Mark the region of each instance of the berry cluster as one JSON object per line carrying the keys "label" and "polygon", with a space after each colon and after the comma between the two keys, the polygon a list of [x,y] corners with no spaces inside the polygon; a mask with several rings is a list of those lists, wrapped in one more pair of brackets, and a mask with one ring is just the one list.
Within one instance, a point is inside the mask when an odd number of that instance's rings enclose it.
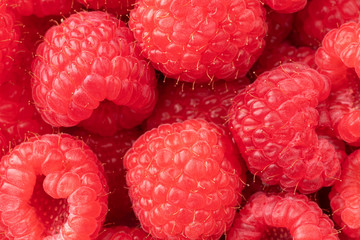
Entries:
{"label": "berry cluster", "polygon": [[0,240],[141,240],[145,239],[184,240],[319,240],[360,239],[360,51],[360,0],[63,0],[1,0],[0,8]]}

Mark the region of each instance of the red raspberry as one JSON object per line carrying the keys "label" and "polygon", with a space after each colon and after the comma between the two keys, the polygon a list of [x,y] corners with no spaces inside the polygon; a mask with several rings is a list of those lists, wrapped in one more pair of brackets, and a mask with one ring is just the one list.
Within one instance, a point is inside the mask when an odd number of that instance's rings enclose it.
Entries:
{"label": "red raspberry", "polygon": [[109,188],[108,203],[108,212],[105,221],[106,226],[115,225],[121,225],[134,226],[138,224],[132,210],[130,199],[128,195],[128,190],[126,185],[125,170],[123,166],[123,158],[126,152],[141,134],[141,130],[135,129],[118,131],[114,136],[106,137],[90,133],[81,129],[76,127],[67,131],[72,135],[78,137],[88,145],[97,156],[100,161],[103,165]]}
{"label": "red raspberry", "polygon": [[180,123],[164,124],[145,133],[138,139],[124,157],[124,165],[128,171],[126,176],[130,195],[135,213],[139,219],[144,230],[156,238],[167,239],[217,239],[231,226],[236,211],[235,207],[239,204],[238,197],[243,187],[240,175],[244,172],[239,163],[239,157],[234,148],[231,140],[228,136],[220,134],[220,129],[214,124],[198,119],[192,119]]}
{"label": "red raspberry", "polygon": [[228,234],[228,240],[260,240],[275,239],[288,240],[292,239],[297,240],[334,240],[338,239],[337,232],[334,228],[334,225],[327,215],[325,215],[316,203],[309,200],[306,196],[297,194],[273,195],[268,195],[262,192],[257,192],[250,200],[240,212],[236,216],[234,223]]}
{"label": "red raspberry", "polygon": [[354,68],[358,76],[360,76],[360,63],[358,54],[360,47],[360,37],[358,33],[360,27],[360,23],[349,22],[340,26],[339,28],[331,30],[324,38],[321,46],[316,52],[315,61],[319,68],[319,72],[325,74],[330,78],[333,89],[338,88],[346,83],[347,74],[348,68]]}
{"label": "red raspberry", "polygon": [[0,215],[2,222],[6,227],[5,235],[11,239],[95,239],[104,221],[107,210],[107,185],[103,173],[103,169],[95,155],[88,146],[68,135],[53,134],[35,137],[17,146],[7,155],[2,158],[0,165]]}
{"label": "red raspberry", "polygon": [[26,16],[35,15],[39,17],[42,17],[50,15],[66,15],[68,14],[77,7],[74,5],[74,0],[55,0],[57,1],[51,0],[4,0],[7,1],[9,6],[15,10],[18,14],[22,16]]}
{"label": "red raspberry", "polygon": [[20,31],[19,24],[17,20],[11,11],[7,8],[5,4],[0,3],[0,30],[1,28],[0,35],[0,85],[11,78],[12,71],[17,71],[21,64],[17,62],[21,60],[20,41]]}
{"label": "red raspberry", "polygon": [[297,63],[287,63],[280,66],[259,76],[256,81],[238,94],[235,98],[229,112],[229,126],[235,140],[251,172],[261,178],[263,182],[271,185],[278,184],[286,190],[298,190],[303,193],[309,193],[317,191],[322,187],[332,185],[340,174],[340,161],[333,145],[325,139],[319,139],[315,131],[318,121],[318,113],[315,108],[317,104],[328,96],[330,88],[329,82],[327,78],[308,66]]}
{"label": "red raspberry", "polygon": [[304,9],[307,3],[307,0],[264,0],[265,5],[266,4],[271,8],[279,12],[284,13],[293,13],[301,10]]}
{"label": "red raspberry", "polygon": [[142,229],[138,228],[131,228],[124,226],[116,226],[118,227],[108,228],[104,228],[102,232],[98,236],[97,240],[152,240],[155,238],[153,238],[143,231]]}
{"label": "red raspberry", "polygon": [[316,48],[320,46],[323,38],[331,30],[338,27],[342,24],[349,21],[357,21],[359,17],[360,7],[360,2],[357,0],[311,0],[303,10],[296,14],[294,19],[293,34],[292,40],[294,40],[297,44],[309,46]]}
{"label": "red raspberry", "polygon": [[331,201],[331,207],[333,211],[333,218],[336,223],[339,224],[344,233],[350,237],[356,239],[360,239],[360,209],[359,205],[360,193],[359,179],[360,161],[360,150],[357,150],[351,154],[350,154],[342,166],[342,170],[341,181],[334,185],[331,192],[329,196]]}
{"label": "red raspberry", "polygon": [[268,7],[266,7],[266,22],[268,26],[268,30],[267,34],[265,38],[266,44],[266,49],[273,48],[275,47],[282,42],[288,36],[291,31],[293,23],[293,14],[288,14],[280,13],[271,9]]}
{"label": "red raspberry", "polygon": [[[99,103],[104,100],[111,101],[122,108],[116,110],[121,116],[121,123],[113,123],[125,128],[132,128],[142,122],[152,111],[155,105],[157,97],[156,90],[156,80],[154,71],[145,60],[139,57],[139,52],[133,39],[131,32],[124,23],[108,13],[95,11],[96,12],[82,12],[72,15],[60,24],[49,29],[44,38],[44,42],[39,45],[32,68],[34,76],[32,80],[33,96],[37,108],[46,122],[54,126],[73,126],[90,117],[94,110],[99,107]],[[99,131],[98,121],[88,120],[87,125],[92,124],[94,131],[106,135],[112,135],[107,132]]]}
{"label": "red raspberry", "polygon": [[315,50],[308,47],[298,47],[292,46],[289,42],[285,41],[270,49],[266,48],[263,54],[259,58],[257,62],[254,65],[252,69],[252,74],[258,76],[264,72],[272,69],[284,63],[299,62],[306,64],[312,68],[316,68],[315,61]]}
{"label": "red raspberry", "polygon": [[208,121],[213,122],[225,128],[225,123],[228,110],[232,103],[232,98],[234,98],[240,90],[250,83],[246,77],[238,80],[229,82],[225,81],[217,81],[210,85],[206,84],[193,84],[184,82],[178,85],[175,80],[169,79],[162,83],[159,83],[159,99],[155,108],[152,114],[145,122],[145,128],[148,130],[157,127],[161,124],[168,123],[181,122],[188,119],[202,118]]}
{"label": "red raspberry", "polygon": [[264,37],[267,31],[265,20],[265,11],[259,0],[234,0],[230,1],[206,0],[175,0],[171,1],[139,0],[134,8],[130,13],[129,25],[141,47],[145,56],[152,62],[154,67],[161,71],[167,77],[189,82],[205,82],[214,81],[219,79],[232,80],[243,77],[260,55],[265,44]]}
{"label": "red raspberry", "polygon": [[354,71],[347,71],[346,81],[343,86],[335,91],[331,91],[329,98],[322,104],[320,109],[318,108],[321,118],[320,116],[319,126],[323,132],[337,137],[356,147],[360,145],[360,136],[359,125],[360,107],[358,99],[360,91],[359,84],[359,78]]}
{"label": "red raspberry", "polygon": [[83,5],[88,9],[99,10],[104,10],[107,12],[112,13],[118,15],[127,14],[133,7],[135,3],[135,0],[76,0]]}

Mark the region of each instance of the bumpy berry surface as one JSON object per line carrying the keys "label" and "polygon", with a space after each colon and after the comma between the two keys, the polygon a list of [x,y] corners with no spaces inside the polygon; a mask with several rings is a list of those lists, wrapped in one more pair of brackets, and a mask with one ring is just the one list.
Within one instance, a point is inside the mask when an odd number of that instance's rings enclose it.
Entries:
{"label": "bumpy berry surface", "polygon": [[309,46],[316,48],[320,46],[323,38],[329,31],[340,26],[342,24],[349,21],[359,21],[360,2],[357,0],[311,0],[304,9],[295,15],[294,21],[293,32],[294,34],[292,39],[298,44]]}
{"label": "bumpy berry surface", "polygon": [[113,136],[107,137],[102,136],[85,131],[80,128],[75,127],[66,131],[74,136],[78,137],[86,143],[96,155],[102,164],[103,165],[109,188],[108,201],[108,212],[104,224],[109,227],[110,226],[119,225],[136,226],[138,223],[132,209],[125,177],[126,173],[123,164],[123,158],[126,152],[132,145],[136,139],[143,133],[138,129],[123,130],[118,132]]}
{"label": "bumpy berry surface", "polygon": [[97,240],[154,240],[154,238],[150,236],[140,228],[131,228],[124,226],[117,226],[119,227],[105,228],[104,228],[97,238]]}
{"label": "bumpy berry surface", "polygon": [[265,38],[266,44],[266,49],[272,48],[281,43],[289,34],[291,32],[293,20],[293,14],[288,14],[280,13],[271,9],[268,7],[266,7],[266,22],[268,26],[268,30],[267,34]]}
{"label": "bumpy berry surface", "polygon": [[316,203],[309,200],[306,196],[290,193],[283,195],[268,195],[262,192],[257,192],[250,200],[240,212],[236,216],[234,223],[227,236],[229,240],[265,240],[269,239],[294,240],[334,240],[339,239],[333,223],[322,211]]}
{"label": "bumpy berry surface", "polygon": [[214,124],[198,119],[192,119],[182,123],[164,124],[145,133],[139,138],[125,156],[124,161],[125,167],[128,171],[126,175],[130,197],[133,203],[133,208],[144,230],[156,238],[167,239],[218,239],[232,224],[238,202],[238,196],[243,187],[240,176],[244,171],[240,166],[238,154],[234,150],[232,141],[228,136],[220,134],[220,129]]}
{"label": "bumpy berry surface", "polygon": [[360,58],[358,54],[360,47],[360,37],[358,33],[360,28],[360,23],[353,22],[349,22],[342,25],[338,28],[331,30],[324,38],[322,42],[322,46],[316,51],[316,56],[315,60],[320,72],[328,76],[331,80],[332,85],[334,90],[335,89],[347,83],[346,82],[348,68],[354,68],[358,76],[360,76]]}
{"label": "bumpy berry surface", "polygon": [[[44,41],[38,47],[32,68],[34,76],[32,80],[33,96],[37,108],[46,122],[54,126],[73,126],[90,117],[95,109],[99,107],[100,102],[106,100],[123,107],[120,110],[122,123],[113,123],[125,128],[131,128],[141,123],[150,114],[154,107],[157,99],[156,88],[156,80],[153,68],[143,59],[139,57],[139,53],[130,30],[126,27],[125,23],[104,12],[95,11],[93,12],[82,12],[72,15],[60,24],[49,29],[45,34]],[[92,124],[95,131],[101,126],[97,126],[98,122],[89,120],[86,125]]]}
{"label": "bumpy berry surface", "polygon": [[353,71],[347,71],[346,82],[338,89],[331,92],[329,98],[318,108],[320,115],[319,128],[321,128],[323,132],[326,132],[330,135],[336,136],[340,139],[345,141],[350,144],[356,146],[360,145],[359,118],[360,114],[359,95],[360,90],[359,85],[360,81],[358,75]]}
{"label": "bumpy berry surface", "polygon": [[342,166],[342,173],[341,177],[342,181],[334,185],[331,192],[329,196],[331,201],[331,207],[333,211],[333,218],[336,223],[343,229],[342,231],[349,237],[356,239],[360,239],[360,208],[359,204],[360,194],[359,178],[360,160],[360,151],[357,150],[350,155],[349,155]]}
{"label": "bumpy berry surface", "polygon": [[0,165],[1,176],[0,181],[0,215],[3,223],[6,227],[5,235],[11,239],[95,239],[104,221],[107,210],[107,184],[103,174],[103,169],[96,156],[84,142],[77,140],[69,135],[54,134],[35,137],[17,146],[7,155],[2,158]]}
{"label": "bumpy berry surface", "polygon": [[251,172],[262,179],[265,184],[279,184],[286,190],[298,190],[303,193],[309,193],[317,191],[322,187],[332,185],[340,174],[340,161],[333,145],[325,139],[318,139],[315,129],[318,123],[318,113],[315,108],[319,101],[323,100],[329,95],[330,87],[328,78],[320,74],[315,70],[299,63],[287,63],[280,66],[259,76],[255,82],[240,92],[235,98],[229,112],[229,126],[233,136]]}
{"label": "bumpy berry surface", "polygon": [[20,33],[20,29],[18,20],[16,19],[14,15],[8,7],[4,3],[0,3],[0,30],[1,28],[0,37],[0,84],[8,80],[13,71],[17,71],[17,69],[21,64],[21,60]]}
{"label": "bumpy berry surface", "polygon": [[149,130],[162,124],[167,123],[181,122],[188,119],[201,118],[227,128],[225,124],[228,112],[228,108],[232,105],[232,100],[240,90],[250,83],[246,77],[238,80],[229,82],[225,81],[218,81],[211,85],[205,84],[193,84],[184,82],[176,85],[176,81],[171,79],[167,79],[166,82],[159,83],[159,99],[155,108],[152,114],[145,122],[145,129]]}
{"label": "bumpy berry surface", "polygon": [[134,6],[135,2],[135,0],[76,0],[83,5],[88,9],[97,10],[104,10],[111,13],[119,15],[128,13]]}
{"label": "bumpy berry surface", "polygon": [[254,65],[251,71],[256,76],[258,76],[264,72],[272,69],[284,63],[299,62],[306,64],[312,68],[316,68],[315,61],[315,51],[309,47],[302,47],[296,48],[298,47],[292,46],[289,42],[285,41],[272,48],[266,48],[265,50]]}
{"label": "bumpy berry surface", "polygon": [[307,0],[264,0],[264,3],[268,5],[271,8],[279,12],[286,13],[293,13],[302,10],[306,6],[307,2]]}
{"label": "bumpy berry surface", "polygon": [[129,25],[141,47],[144,55],[152,62],[154,67],[161,71],[168,77],[190,82],[205,82],[214,81],[218,79],[233,80],[244,76],[261,53],[265,43],[264,38],[267,31],[265,20],[265,10],[258,0],[235,0],[231,1],[203,0],[177,0],[171,1],[139,0],[130,14]]}
{"label": "bumpy berry surface", "polygon": [[5,0],[11,8],[13,8],[18,14],[22,16],[26,16],[35,15],[39,17],[42,17],[50,15],[64,15],[68,14],[75,8],[74,4],[75,0],[18,0]]}

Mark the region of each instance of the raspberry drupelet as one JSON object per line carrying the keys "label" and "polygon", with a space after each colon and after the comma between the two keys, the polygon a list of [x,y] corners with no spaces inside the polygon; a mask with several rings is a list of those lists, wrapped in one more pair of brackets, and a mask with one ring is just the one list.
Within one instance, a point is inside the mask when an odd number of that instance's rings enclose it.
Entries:
{"label": "raspberry drupelet", "polygon": [[359,205],[360,195],[359,177],[360,161],[360,151],[356,149],[356,151],[349,155],[342,165],[342,173],[341,177],[342,181],[334,185],[329,195],[331,207],[333,211],[333,218],[336,223],[340,226],[343,232],[347,235],[347,239],[360,239],[360,209]]}
{"label": "raspberry drupelet", "polygon": [[208,82],[220,79],[227,80],[233,80],[244,76],[259,56],[265,44],[264,38],[267,31],[267,26],[265,20],[265,9],[258,0],[234,0],[230,1],[204,0],[177,0],[171,1],[139,0],[130,14],[129,26],[134,33],[135,39],[139,42],[143,55],[151,61],[154,67],[164,73],[166,77],[188,82]]}
{"label": "raspberry drupelet", "polygon": [[3,157],[0,164],[0,216],[5,227],[4,235],[10,239],[71,239],[75,240],[96,239],[104,221],[107,211],[107,184],[103,174],[103,169],[96,156],[84,142],[80,141],[69,135],[63,134],[53,134],[34,137],[18,145],[8,154]]}
{"label": "raspberry drupelet", "polygon": [[155,238],[151,237],[148,233],[144,232],[141,228],[130,228],[126,226],[118,226],[116,227],[108,228],[104,228],[97,238],[97,240],[155,240]]}
{"label": "raspberry drupelet", "polygon": [[242,191],[244,170],[241,166],[239,156],[229,136],[221,135],[221,130],[215,124],[199,119],[192,119],[180,123],[164,124],[147,132],[137,139],[130,150],[126,154],[124,160],[125,167],[128,171],[126,176],[134,211],[140,222],[143,229],[154,237],[162,239],[219,239],[226,230],[230,229],[239,201],[239,195]]}
{"label": "raspberry drupelet", "polygon": [[121,15],[126,14],[134,7],[135,1],[136,0],[76,0],[83,5],[88,9],[97,10],[103,10],[109,13],[111,13],[117,15]]}
{"label": "raspberry drupelet", "polygon": [[240,211],[236,216],[234,223],[227,236],[227,240],[266,240],[270,239],[293,240],[339,240],[337,232],[332,221],[327,215],[323,213],[319,206],[314,202],[309,200],[306,196],[292,193],[284,194],[267,194],[263,192],[257,192],[252,196],[247,204]]}
{"label": "raspberry drupelet", "polygon": [[[38,46],[32,68],[33,76],[32,80],[33,98],[37,108],[46,122],[53,126],[62,126],[67,127],[74,126],[82,122],[89,129],[104,135],[110,135],[123,128],[132,128],[140,123],[151,114],[157,99],[156,79],[154,70],[147,61],[139,56],[139,50],[136,46],[131,32],[124,22],[105,12],[93,11],[95,12],[81,12],[72,15],[60,24],[49,29],[45,34],[44,41]],[[103,101],[105,106],[100,107],[107,110],[109,104],[116,105],[113,112],[120,117],[110,119],[118,121],[99,121],[104,111],[95,111]],[[111,125],[107,126],[99,125],[99,122]],[[110,133],[100,128],[111,129]]]}
{"label": "raspberry drupelet", "polygon": [[229,128],[247,164],[248,168],[254,175],[259,176],[264,183],[272,185],[279,184],[284,190],[291,191],[297,190],[305,194],[314,192],[325,186],[333,185],[340,174],[340,161],[333,145],[325,139],[319,139],[315,131],[318,123],[319,114],[315,108],[319,102],[327,98],[330,91],[329,79],[308,66],[298,63],[287,63],[280,66],[259,76],[253,83],[239,93],[234,99],[229,112]]}
{"label": "raspberry drupelet", "polygon": [[326,34],[322,42],[322,46],[316,50],[315,61],[318,67],[319,72],[326,75],[331,79],[332,89],[337,89],[346,83],[347,79],[347,71],[354,69],[358,76],[360,77],[360,58],[358,54],[360,47],[360,37],[358,33],[360,28],[360,23],[351,21],[343,24],[339,27],[332,30]]}
{"label": "raspberry drupelet", "polygon": [[279,12],[284,13],[292,13],[297,12],[305,8],[306,4],[307,4],[307,0],[264,0],[264,3],[268,5],[271,8]]}

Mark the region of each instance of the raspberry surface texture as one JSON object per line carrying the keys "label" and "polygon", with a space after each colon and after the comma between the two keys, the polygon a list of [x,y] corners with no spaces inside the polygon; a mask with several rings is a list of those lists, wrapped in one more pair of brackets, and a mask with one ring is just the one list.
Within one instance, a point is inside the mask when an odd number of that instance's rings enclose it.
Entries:
{"label": "raspberry surface texture", "polygon": [[26,16],[35,15],[39,17],[42,17],[50,15],[67,15],[75,8],[74,4],[74,0],[5,0],[11,8],[13,8],[18,14],[22,16]]}
{"label": "raspberry surface texture", "polygon": [[[33,76],[32,81],[33,97],[37,108],[44,120],[53,126],[62,126],[67,127],[74,126],[91,117],[104,99],[106,105],[108,100],[122,108],[116,111],[121,115],[122,123],[112,123],[125,128],[131,128],[141,123],[153,110],[157,98],[155,73],[153,69],[143,58],[139,57],[139,50],[136,46],[131,32],[124,23],[108,13],[97,11],[92,12],[81,12],[72,15],[57,26],[52,27],[46,33],[43,41],[37,49],[36,55],[32,67]],[[90,120],[95,131],[99,133],[97,123]]]}
{"label": "raspberry surface texture", "polygon": [[108,201],[108,211],[104,224],[109,227],[118,225],[137,226],[138,222],[134,214],[132,209],[125,177],[126,173],[123,164],[123,158],[126,152],[143,132],[138,129],[121,130],[112,136],[108,136],[106,137],[91,133],[80,128],[75,127],[66,131],[74,136],[75,136],[84,141],[96,155],[102,164],[103,165],[109,188]]}
{"label": "raspberry surface texture", "polygon": [[2,158],[0,165],[1,172],[0,183],[0,215],[5,228],[4,235],[10,239],[95,239],[104,221],[107,210],[107,184],[103,174],[103,169],[96,156],[84,142],[77,140],[69,135],[61,134],[34,137],[18,145],[7,155]]}
{"label": "raspberry surface texture", "polygon": [[345,235],[346,234],[348,238],[359,239],[360,237],[360,208],[358,203],[360,198],[359,174],[360,164],[360,151],[356,149],[356,151],[349,155],[342,165],[342,173],[341,177],[342,181],[334,185],[330,194],[331,207],[333,211],[333,219],[341,228]]}
{"label": "raspberry surface texture", "polygon": [[304,9],[296,14],[294,18],[293,33],[292,40],[301,45],[309,46],[315,48],[319,47],[325,35],[331,30],[349,21],[359,21],[360,2],[357,0],[310,0]]}
{"label": "raspberry surface texture", "polygon": [[265,10],[258,0],[243,0],[223,1],[213,0],[209,1],[197,0],[177,0],[171,1],[141,0],[136,3],[135,7],[130,13],[129,26],[134,33],[135,39],[139,42],[143,55],[150,59],[154,67],[162,72],[167,77],[189,82],[208,82],[220,79],[233,80],[244,76],[261,53],[265,43],[264,38],[267,31],[267,26],[265,20]]}
{"label": "raspberry surface texture", "polygon": [[264,3],[268,5],[271,8],[279,12],[286,13],[293,13],[301,10],[304,9],[307,3],[307,0],[264,0]]}
{"label": "raspberry surface texture", "polygon": [[229,240],[265,240],[270,239],[293,240],[335,240],[339,239],[333,223],[327,215],[323,213],[319,206],[314,202],[309,200],[306,196],[302,195],[289,193],[284,195],[268,195],[262,191],[254,194],[247,204],[236,216],[234,223],[227,236]]}
{"label": "raspberry surface texture", "polygon": [[358,76],[360,76],[360,58],[358,54],[360,47],[360,37],[358,33],[360,28],[360,24],[356,22],[346,22],[338,28],[331,30],[323,39],[321,47],[317,49],[315,59],[319,72],[326,75],[330,78],[333,89],[336,89],[347,83],[347,71],[350,69],[354,69]]}
{"label": "raspberry surface texture", "polygon": [[253,83],[239,93],[234,99],[229,112],[229,126],[233,136],[247,164],[249,170],[255,175],[260,177],[263,182],[271,185],[279,183],[284,190],[293,191],[297,190],[303,193],[309,193],[317,191],[322,187],[332,185],[340,175],[340,161],[333,145],[325,139],[319,139],[315,131],[318,123],[319,114],[315,108],[319,101],[326,99],[330,91],[330,84],[327,78],[308,66],[297,63],[287,63],[280,66],[259,76]]}
{"label": "raspberry surface texture", "polygon": [[245,77],[235,81],[228,82],[226,81],[218,81],[211,85],[205,84],[193,84],[185,82],[177,84],[175,80],[167,79],[165,83],[159,83],[159,99],[155,108],[152,114],[145,122],[145,129],[149,130],[165,123],[181,122],[185,120],[197,118],[202,118],[208,121],[213,122],[221,126],[228,131],[226,124],[226,118],[233,99],[241,89],[251,82]]}
{"label": "raspberry surface texture", "polygon": [[140,228],[130,228],[126,226],[117,226],[119,227],[105,228],[104,228],[97,238],[97,240],[156,240],[150,236]]}
{"label": "raspberry surface texture", "polygon": [[140,137],[126,154],[124,160],[125,167],[128,171],[126,176],[130,196],[136,216],[139,218],[142,228],[156,238],[165,239],[219,239],[224,232],[231,227],[239,201],[238,197],[243,187],[241,176],[244,171],[241,167],[238,156],[229,137],[220,133],[220,129],[214,124],[200,119],[192,119],[180,123],[164,124],[147,132]]}

